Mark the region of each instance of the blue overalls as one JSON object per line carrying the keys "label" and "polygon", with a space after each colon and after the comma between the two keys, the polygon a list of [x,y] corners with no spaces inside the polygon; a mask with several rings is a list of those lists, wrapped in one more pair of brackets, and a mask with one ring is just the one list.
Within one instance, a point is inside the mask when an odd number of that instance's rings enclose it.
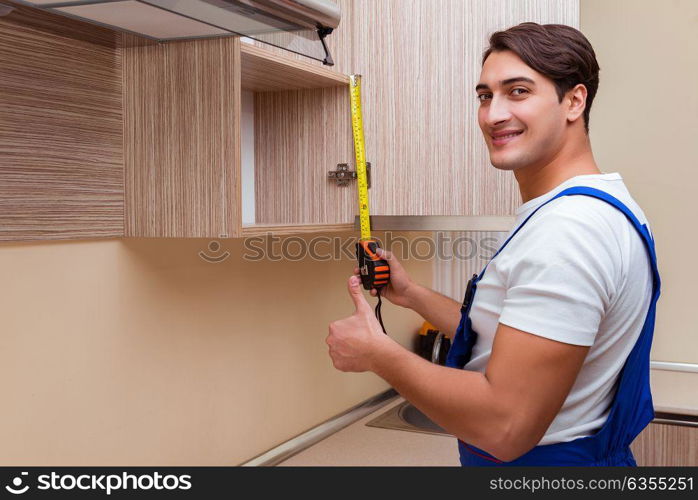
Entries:
{"label": "blue overalls", "polygon": [[[656,302],[660,294],[660,282],[653,239],[646,225],[640,223],[633,213],[619,200],[603,191],[588,187],[578,186],[565,189],[535,209],[509,237],[492,258],[496,257],[516,234],[536,212],[546,204],[562,196],[575,195],[591,196],[602,200],[621,210],[643,238],[651,263],[653,279],[652,297],[642,330],[619,375],[617,388],[607,420],[599,431],[593,435],[565,442],[537,446],[513,461],[503,462],[485,451],[459,440],[460,461],[463,466],[635,466],[636,464],[629,445],[654,417],[654,411],[649,381],[650,353],[655,321]],[[469,312],[478,283],[482,278],[487,267],[478,275],[473,275],[468,284],[461,312],[461,320],[445,365],[462,369],[470,359],[477,334],[472,330]]]}

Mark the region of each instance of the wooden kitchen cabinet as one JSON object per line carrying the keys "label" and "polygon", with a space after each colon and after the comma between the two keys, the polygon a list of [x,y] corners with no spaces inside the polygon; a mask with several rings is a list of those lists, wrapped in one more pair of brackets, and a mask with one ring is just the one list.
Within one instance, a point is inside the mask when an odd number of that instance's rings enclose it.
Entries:
{"label": "wooden kitchen cabinet", "polygon": [[[372,162],[371,212],[375,215],[464,215],[487,216],[512,215],[521,201],[513,173],[497,170],[489,164],[487,151],[476,120],[477,104],[473,90],[480,70],[480,57],[490,33],[525,20],[579,25],[578,0],[555,2],[548,0],[503,1],[497,8],[488,2],[453,0],[428,1],[424,0],[338,0],[343,13],[343,21],[328,40],[339,74],[358,73],[363,74],[363,99],[368,161]],[[254,91],[255,169],[254,173],[255,223],[242,226],[239,235],[257,234],[268,230],[294,232],[351,228],[356,211],[356,186],[339,188],[327,181],[326,172],[342,161],[354,166],[346,84],[308,90],[246,87]],[[296,60],[307,70],[328,71],[320,65],[280,50],[269,49],[286,62]],[[243,54],[255,46],[242,45]]]}
{"label": "wooden kitchen cabinet", "polygon": [[[352,153],[347,76],[303,62],[285,58],[235,38],[224,38],[122,48],[124,87],[126,236],[151,237],[236,237],[267,232],[302,232],[352,227],[354,189],[340,188],[328,181],[326,172],[338,163],[349,161]],[[242,91],[252,93],[254,101],[254,141],[248,145],[254,149],[254,162],[255,220],[243,228],[241,106]],[[305,187],[301,192],[290,189],[297,181]]]}
{"label": "wooden kitchen cabinet", "polygon": [[631,445],[632,450],[638,465],[643,466],[698,466],[698,419],[694,417],[684,417],[690,419],[690,422],[680,423],[663,422],[659,418],[645,428]]}
{"label": "wooden kitchen cabinet", "polygon": [[[243,226],[243,234],[257,234],[272,229],[276,232],[301,232],[352,229],[357,197],[355,182],[343,188],[328,179],[328,170],[335,170],[338,163],[354,164],[353,140],[351,128],[348,77],[304,62],[297,62],[304,71],[298,74],[298,84],[304,87],[287,90],[268,88],[270,78],[263,79],[264,85],[245,84],[246,57],[258,56],[260,49],[253,45],[243,44],[243,90],[254,90],[254,148],[255,168],[254,183],[256,224]],[[283,82],[287,86],[297,80],[290,76]],[[317,84],[310,88],[308,78],[317,78]],[[264,57],[272,57],[268,52],[263,51]]]}
{"label": "wooden kitchen cabinet", "polygon": [[[363,74],[363,106],[368,159],[372,164],[371,212],[375,215],[511,215],[521,200],[512,174],[491,168],[476,120],[476,102],[473,89],[480,69],[480,55],[490,32],[527,20],[579,25],[578,0],[503,0],[497,3],[473,0],[336,0],[344,12],[340,26],[327,40],[337,65],[332,70],[284,51],[257,47],[233,37],[157,44],[23,6],[0,20],[0,34],[8,50],[0,56],[0,207],[0,240],[108,237],[237,237],[270,231],[287,233],[352,229],[356,208],[356,183],[341,188],[327,179],[327,172],[343,162],[354,168],[347,74]],[[252,95],[254,140],[244,148],[242,95]],[[246,218],[241,198],[254,191],[254,219]],[[243,162],[254,156],[253,180]]]}
{"label": "wooden kitchen cabinet", "polygon": [[[0,54],[0,235],[3,241],[108,237],[235,237],[251,234],[351,229],[356,195],[355,187],[337,187],[326,176],[339,163],[352,163],[353,149],[350,125],[347,75],[265,50],[233,38],[203,39],[161,44],[20,5],[11,14],[0,19],[0,36],[6,49]],[[254,114],[254,139],[249,145],[255,159],[253,178],[246,188],[255,191],[255,218],[243,228],[242,183],[241,92],[252,94]]]}

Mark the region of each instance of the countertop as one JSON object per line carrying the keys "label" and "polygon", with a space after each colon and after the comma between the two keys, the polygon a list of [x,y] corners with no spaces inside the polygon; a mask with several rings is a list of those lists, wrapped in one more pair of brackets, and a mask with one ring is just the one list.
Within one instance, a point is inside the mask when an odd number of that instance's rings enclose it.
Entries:
{"label": "countertop", "polygon": [[283,462],[278,466],[459,466],[457,442],[454,437],[400,430],[386,429],[366,426],[367,423],[391,408],[404,402],[404,398],[398,397],[386,405]]}

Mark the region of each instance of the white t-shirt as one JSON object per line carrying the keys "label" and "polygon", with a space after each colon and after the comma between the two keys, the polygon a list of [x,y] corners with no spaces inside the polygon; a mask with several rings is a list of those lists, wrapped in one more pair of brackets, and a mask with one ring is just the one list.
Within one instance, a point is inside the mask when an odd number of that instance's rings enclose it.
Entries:
{"label": "white t-shirt", "polygon": [[[501,253],[490,262],[478,286],[470,313],[473,330],[479,334],[472,357],[464,369],[484,372],[490,356],[494,336],[499,323],[533,334],[566,343],[591,347],[570,393],[539,444],[562,442],[594,434],[607,419],[620,370],[638,338],[650,304],[652,288],[652,276],[649,258],[640,235],[621,211],[599,199],[581,195],[559,197],[539,210],[512,239]],[[631,210],[641,223],[648,223],[645,215],[632,198],[618,173],[574,176],[547,193],[523,204],[516,211],[516,228],[539,206],[565,188],[580,185],[600,189],[619,199]]]}

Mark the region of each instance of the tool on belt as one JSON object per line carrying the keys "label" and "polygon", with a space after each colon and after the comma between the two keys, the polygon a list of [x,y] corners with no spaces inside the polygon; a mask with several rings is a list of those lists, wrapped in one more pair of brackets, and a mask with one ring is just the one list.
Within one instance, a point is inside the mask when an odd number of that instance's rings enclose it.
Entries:
{"label": "tool on belt", "polygon": [[356,252],[361,280],[365,290],[369,290],[373,288],[377,290],[378,303],[375,310],[378,319],[385,333],[380,310],[382,303],[380,293],[381,289],[388,284],[390,276],[390,269],[387,261],[379,257],[375,252],[379,246],[377,241],[371,238],[368,185],[361,105],[361,75],[350,75],[350,95],[352,127],[356,160],[357,186],[359,206],[360,232],[360,239],[356,246]]}

